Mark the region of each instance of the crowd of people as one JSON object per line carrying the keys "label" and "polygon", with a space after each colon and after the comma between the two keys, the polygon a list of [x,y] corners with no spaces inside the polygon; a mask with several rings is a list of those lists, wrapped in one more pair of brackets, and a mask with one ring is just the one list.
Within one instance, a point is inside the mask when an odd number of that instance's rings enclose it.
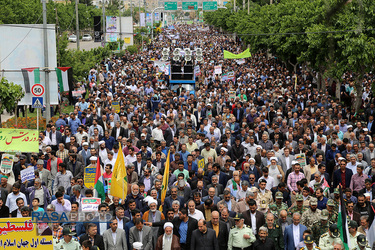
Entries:
{"label": "crowd of people", "polygon": [[[362,97],[356,95],[351,73],[345,74],[341,81],[321,90],[314,73],[302,68],[294,73],[276,58],[260,53],[244,60],[223,59],[223,49],[239,54],[243,47],[241,40],[221,33],[210,27],[175,25],[164,29],[162,33],[139,53],[105,58],[98,65],[98,69],[91,70],[86,83],[76,85],[75,90],[87,89],[87,96],[74,96],[74,112],[61,115],[56,122],[49,122],[39,138],[40,152],[36,154],[17,154],[12,173],[1,175],[0,196],[0,217],[28,217],[34,212],[80,212],[82,197],[95,197],[94,189],[84,185],[84,171],[86,167],[96,167],[98,160],[103,167],[106,186],[106,199],[98,207],[99,221],[78,221],[74,223],[51,223],[48,228],[54,237],[54,249],[80,249],[121,250],[125,249],[164,250],[245,250],[344,249],[340,229],[339,206],[345,206],[349,234],[347,243],[351,249],[375,249],[369,245],[369,228],[374,217],[372,202],[375,198],[375,150],[373,138],[375,131],[375,108],[371,88],[373,74],[366,74],[363,84],[364,92]],[[194,91],[188,91],[181,84],[172,92],[167,72],[157,68],[153,62],[161,59],[163,48],[170,48],[171,53],[176,48],[202,48],[204,61],[196,63]],[[110,191],[111,179],[120,147],[125,159],[128,187],[126,199],[112,196]],[[20,170],[35,167],[35,180],[21,182]],[[161,200],[163,175],[170,176],[166,198]],[[351,107],[358,97],[363,103],[360,112]],[[221,65],[223,75],[215,74],[214,66]],[[169,173],[163,171],[169,163]],[[110,213],[112,218],[101,216]],[[336,95],[337,84],[341,84]]]}

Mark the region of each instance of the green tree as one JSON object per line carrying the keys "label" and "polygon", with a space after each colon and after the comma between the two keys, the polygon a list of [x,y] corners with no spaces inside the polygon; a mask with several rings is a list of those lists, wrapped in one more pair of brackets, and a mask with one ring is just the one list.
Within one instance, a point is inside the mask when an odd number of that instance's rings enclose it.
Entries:
{"label": "green tree", "polygon": [[[15,110],[15,108],[20,100],[24,97],[25,93],[20,85],[17,85],[12,82],[9,82],[6,78],[2,77],[0,81],[0,114],[1,114],[6,110],[7,112],[11,112]],[[0,118],[0,129],[2,126],[1,115]]]}

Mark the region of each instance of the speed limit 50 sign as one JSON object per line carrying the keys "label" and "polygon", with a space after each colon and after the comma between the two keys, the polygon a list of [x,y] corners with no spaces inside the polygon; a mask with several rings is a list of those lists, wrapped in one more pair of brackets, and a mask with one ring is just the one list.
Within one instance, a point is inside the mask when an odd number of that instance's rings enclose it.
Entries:
{"label": "speed limit 50 sign", "polygon": [[44,91],[44,87],[40,84],[34,84],[32,87],[32,94],[37,97],[39,97],[43,95],[45,90]]}

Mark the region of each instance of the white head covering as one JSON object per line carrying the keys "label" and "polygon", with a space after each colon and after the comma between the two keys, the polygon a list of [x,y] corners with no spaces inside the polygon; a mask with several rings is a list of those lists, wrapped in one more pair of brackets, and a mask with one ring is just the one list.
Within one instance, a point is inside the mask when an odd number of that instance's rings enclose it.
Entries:
{"label": "white head covering", "polygon": [[224,147],[220,147],[222,148],[220,149],[226,152],[228,152],[228,149]]}
{"label": "white head covering", "polygon": [[133,248],[137,250],[141,250],[143,246],[144,245],[140,242],[134,242],[133,244]]}
{"label": "white head covering", "polygon": [[171,222],[167,222],[165,223],[163,228],[166,229],[166,227],[171,227],[173,230],[173,224]]}
{"label": "white head covering", "polygon": [[97,159],[97,157],[95,156],[91,156],[90,159],[90,161],[96,161]]}
{"label": "white head covering", "polygon": [[157,201],[156,200],[152,198],[153,199],[149,199],[148,203],[148,207],[149,206],[154,203],[157,205]]}
{"label": "white head covering", "polygon": [[100,140],[99,145],[104,144],[105,144],[105,141],[101,141]]}

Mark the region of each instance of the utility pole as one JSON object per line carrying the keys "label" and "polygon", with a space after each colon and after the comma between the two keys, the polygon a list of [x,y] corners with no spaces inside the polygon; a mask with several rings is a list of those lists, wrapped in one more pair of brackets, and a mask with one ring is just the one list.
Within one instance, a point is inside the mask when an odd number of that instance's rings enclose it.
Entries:
{"label": "utility pole", "polygon": [[122,1],[120,2],[119,11],[119,25],[120,29],[119,36],[120,34],[119,47],[120,52],[121,50],[121,46],[122,36],[122,32],[121,17],[121,10],[122,6],[120,5],[122,5]]}
{"label": "utility pole", "polygon": [[78,8],[78,1],[80,0],[76,0],[75,6],[76,18],[76,27],[77,43],[77,50],[80,50],[80,40],[79,27],[79,23]]}
{"label": "utility pole", "polygon": [[[233,11],[236,12],[236,0],[234,0]],[[271,1],[272,1],[273,0],[271,0]]]}
{"label": "utility pole", "polygon": [[250,0],[248,0],[248,16],[249,14],[250,2]]}
{"label": "utility pole", "polygon": [[56,22],[56,36],[58,37],[57,42],[57,52],[58,62],[58,66],[61,66],[60,49],[59,42],[60,37],[59,34],[59,24],[58,20],[57,7],[55,2],[55,6]]}
{"label": "utility pole", "polygon": [[45,93],[46,101],[45,99],[46,107],[46,118],[47,124],[51,117],[50,99],[49,78],[49,71],[48,66],[49,68],[48,55],[48,44],[47,23],[47,15],[46,0],[42,0],[43,12],[43,34],[44,54],[44,63],[45,83]]}
{"label": "utility pole", "polygon": [[105,14],[105,1],[107,0],[102,0],[102,22],[103,38],[104,45],[105,47],[106,39],[106,28],[105,24],[106,20],[105,17],[106,19]]}

